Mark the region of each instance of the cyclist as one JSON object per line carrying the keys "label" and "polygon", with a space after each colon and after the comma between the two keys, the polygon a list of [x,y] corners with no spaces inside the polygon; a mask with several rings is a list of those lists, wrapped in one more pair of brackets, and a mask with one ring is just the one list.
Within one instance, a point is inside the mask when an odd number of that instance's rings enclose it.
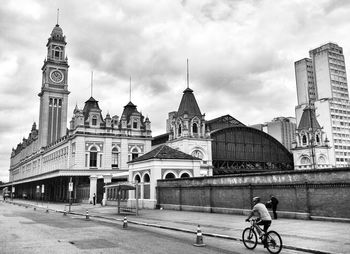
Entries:
{"label": "cyclist", "polygon": [[260,202],[260,197],[254,197],[252,201],[253,201],[254,206],[251,212],[246,220],[247,222],[255,214],[258,218],[257,224],[259,225],[263,225],[263,228],[264,234],[262,238],[262,242],[264,245],[265,248],[266,246],[265,236],[267,232],[267,231],[271,224],[272,219],[266,207],[263,203]]}

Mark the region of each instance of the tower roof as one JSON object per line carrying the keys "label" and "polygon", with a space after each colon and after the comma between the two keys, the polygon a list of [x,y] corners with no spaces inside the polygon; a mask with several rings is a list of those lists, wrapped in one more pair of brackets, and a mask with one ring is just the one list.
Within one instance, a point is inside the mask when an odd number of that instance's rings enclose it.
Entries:
{"label": "tower roof", "polygon": [[177,150],[170,147],[166,145],[161,145],[147,153],[131,161],[134,162],[143,161],[153,159],[169,159],[188,160],[202,160],[193,156]]}
{"label": "tower roof", "polygon": [[57,24],[56,24],[51,33],[48,43],[51,41],[61,42],[62,43],[66,43],[65,40],[65,36],[63,35],[63,31],[61,27]]}
{"label": "tower roof", "polygon": [[140,113],[137,110],[137,106],[135,105],[130,101],[125,107],[124,105],[124,109],[121,117],[123,118],[124,116],[127,120],[128,123],[130,119],[130,116],[134,113]]}
{"label": "tower roof", "polygon": [[[89,116],[90,111],[94,109],[95,110],[99,112],[101,112],[101,109],[99,108],[98,101],[96,100],[92,97],[90,97],[89,100],[86,101],[85,104],[83,111],[84,116],[84,120],[87,120]],[[102,115],[101,118],[102,120]]]}
{"label": "tower roof", "polygon": [[177,113],[178,116],[182,116],[183,114],[187,113],[189,118],[194,118],[192,117],[197,116],[201,117],[202,115],[194,95],[193,92],[193,90],[189,88],[186,88],[183,92],[183,94]]}
{"label": "tower roof", "polygon": [[308,106],[303,110],[303,112],[298,128],[299,130],[304,129],[311,129],[309,128],[316,129],[321,129],[321,127],[318,122],[316,118],[315,111],[312,107]]}

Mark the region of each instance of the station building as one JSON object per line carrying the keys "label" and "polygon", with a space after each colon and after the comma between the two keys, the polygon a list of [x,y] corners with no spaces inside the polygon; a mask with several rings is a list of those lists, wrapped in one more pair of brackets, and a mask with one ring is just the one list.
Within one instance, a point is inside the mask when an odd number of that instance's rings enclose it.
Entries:
{"label": "station building", "polygon": [[68,88],[68,61],[65,52],[67,42],[61,27],[57,24],[53,29],[46,45],[47,49],[47,55],[42,68],[42,84],[40,94],[40,106],[39,127],[34,123],[28,137],[23,139],[16,147],[12,149],[9,176],[10,183],[13,188],[15,196],[54,201],[66,201],[70,198],[68,188],[69,182],[73,182],[73,191],[70,196],[74,201],[89,202],[96,193],[98,203],[102,200],[104,184],[121,179],[125,180],[128,176],[128,167],[127,162],[151,150],[151,141],[152,137],[150,120],[142,115],[131,101],[125,106],[121,116],[107,114],[103,116],[97,100],[91,97],[86,101],[82,109],[75,107],[68,129],[67,124],[68,114],[67,110],[69,93]]}
{"label": "station building", "polygon": [[[97,100],[91,96],[81,109],[76,105],[67,130],[68,83],[68,60],[65,53],[66,39],[58,23],[53,30],[47,44],[47,57],[42,68],[42,84],[40,94],[40,106],[39,127],[34,123],[29,135],[12,150],[9,174],[11,179],[8,185],[13,187],[15,196],[66,202],[71,198],[77,202],[91,202],[95,193],[99,203],[104,199],[108,200],[116,200],[116,190],[109,187],[105,197],[103,187],[113,182],[121,181],[138,182],[140,186],[139,197],[143,208],[155,208],[157,180],[162,179],[220,175],[247,172],[279,171],[293,169],[293,159],[291,153],[278,141],[264,132],[248,127],[229,115],[220,117],[207,121],[202,113],[187,79],[187,87],[184,91],[177,111],[173,111],[168,114],[166,133],[152,139],[151,122],[140,113],[131,101],[125,106],[121,116],[107,114],[103,116]],[[135,195],[123,193],[123,197],[131,206],[135,199]],[[69,185],[74,185],[73,191],[69,192]]]}

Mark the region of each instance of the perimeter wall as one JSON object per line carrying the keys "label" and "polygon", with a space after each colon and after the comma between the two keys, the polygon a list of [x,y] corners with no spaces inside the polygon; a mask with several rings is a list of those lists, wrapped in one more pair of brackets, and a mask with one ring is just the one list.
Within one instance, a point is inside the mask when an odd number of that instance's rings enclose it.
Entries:
{"label": "perimeter wall", "polygon": [[274,172],[206,177],[187,178],[160,180],[157,181],[157,206],[166,209],[182,210],[224,213],[247,214],[252,206],[251,201],[254,196],[259,196],[264,203],[270,199],[270,193],[279,199],[278,210],[279,217],[310,219],[320,217],[350,218],[350,168],[344,168],[342,169],[331,169],[309,170]]}

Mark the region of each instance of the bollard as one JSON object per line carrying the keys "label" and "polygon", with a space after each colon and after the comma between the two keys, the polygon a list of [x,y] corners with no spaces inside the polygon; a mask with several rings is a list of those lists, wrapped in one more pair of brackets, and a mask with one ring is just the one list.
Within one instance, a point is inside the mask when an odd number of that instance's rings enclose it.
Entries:
{"label": "bollard", "polygon": [[206,246],[203,242],[203,238],[202,233],[200,227],[200,225],[198,225],[196,237],[196,243],[193,245],[197,247],[202,247]]}
{"label": "bollard", "polygon": [[36,207],[34,207],[33,210],[36,211]]}
{"label": "bollard", "polygon": [[86,210],[86,220],[89,220],[90,218],[88,212],[88,210]]}
{"label": "bollard", "polygon": [[65,217],[67,215],[66,208],[65,206],[63,214]]}
{"label": "bollard", "polygon": [[46,212],[47,213],[49,213],[49,209],[47,207]]}
{"label": "bollard", "polygon": [[123,222],[123,229],[127,229],[128,228],[128,224],[127,219],[128,218],[124,217]]}

